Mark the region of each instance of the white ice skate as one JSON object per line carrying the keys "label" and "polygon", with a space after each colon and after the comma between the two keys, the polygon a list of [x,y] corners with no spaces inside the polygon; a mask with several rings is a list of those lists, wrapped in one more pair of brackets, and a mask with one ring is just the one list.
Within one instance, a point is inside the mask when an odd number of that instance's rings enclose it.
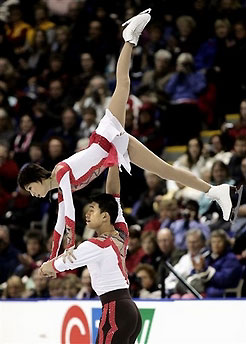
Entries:
{"label": "white ice skate", "polygon": [[126,27],[123,32],[123,37],[125,41],[133,44],[136,46],[138,42],[140,36],[143,30],[149,21],[150,21],[151,17],[149,13],[152,12],[150,8],[146,10],[131,18],[121,25],[124,27],[126,26]]}
{"label": "white ice skate", "polygon": [[234,223],[237,217],[238,212],[241,200],[243,188],[243,186],[241,186],[238,190],[236,187],[228,185],[229,184],[224,184],[216,186],[212,186],[208,192],[205,194],[211,199],[217,201],[221,208],[222,209],[223,217],[225,221],[229,221],[230,220],[233,224]]}

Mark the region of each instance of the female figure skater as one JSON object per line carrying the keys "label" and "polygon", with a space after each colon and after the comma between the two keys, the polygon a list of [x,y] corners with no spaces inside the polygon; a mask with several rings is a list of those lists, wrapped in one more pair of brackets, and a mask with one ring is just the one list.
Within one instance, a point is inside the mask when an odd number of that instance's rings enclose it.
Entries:
{"label": "female figure skater", "polygon": [[224,184],[217,186],[212,186],[198,178],[188,171],[173,167],[158,157],[133,137],[124,131],[126,105],[130,89],[129,71],[132,51],[133,47],[137,45],[140,35],[150,19],[150,8],[122,24],[126,27],[123,32],[125,42],[118,60],[116,71],[116,87],[108,107],[95,132],[91,135],[89,147],[77,153],[57,164],[52,172],[48,171],[37,164],[29,164],[20,171],[18,178],[18,185],[30,192],[32,196],[43,197],[52,189],[58,188],[58,200],[59,204],[57,221],[54,232],[52,250],[50,257],[51,259],[57,256],[65,228],[67,232],[67,251],[73,251],[75,240],[75,212],[71,193],[84,187],[101,173],[105,168],[116,165],[123,166],[130,174],[130,161],[141,168],[149,171],[165,179],[170,179],[182,184],[206,193],[212,199],[217,201],[222,208],[224,220],[229,220],[233,211],[232,196],[237,190],[231,186]]}

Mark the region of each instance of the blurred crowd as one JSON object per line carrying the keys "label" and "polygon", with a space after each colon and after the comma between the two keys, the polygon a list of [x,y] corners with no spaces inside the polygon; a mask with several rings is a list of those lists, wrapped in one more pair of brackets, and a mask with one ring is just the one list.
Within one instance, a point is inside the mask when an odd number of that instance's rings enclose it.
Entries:
{"label": "blurred crowd", "polygon": [[[161,0],[156,7],[155,1],[133,0],[120,1],[80,0],[50,0],[32,1],[27,5],[25,0],[0,0],[0,294],[2,298],[62,298],[92,298],[97,297],[91,287],[88,270],[84,268],[59,274],[58,278],[49,280],[38,276],[38,268],[49,256],[52,235],[57,215],[57,191],[50,192],[49,199],[32,198],[26,191],[17,187],[17,177],[21,167],[30,162],[37,163],[51,171],[57,163],[88,145],[89,137],[102,117],[115,87],[115,67],[122,44],[121,23],[145,8],[152,7],[152,20],[143,32],[139,44],[134,50],[130,74],[131,88],[126,114],[126,130],[162,158],[166,146],[185,145],[187,151],[174,161],[174,165],[187,169],[213,185],[224,183],[237,186],[246,185],[246,47],[246,2],[242,0]],[[237,222],[224,222],[219,207],[197,191],[171,181],[164,181],[152,174],[132,166],[132,177],[123,171],[121,175],[121,198],[130,234],[126,265],[128,270],[132,296],[143,298],[189,298],[194,297],[167,268],[166,261],[170,262],[178,273],[205,297],[219,298],[226,297],[228,289],[234,288],[242,296],[246,296],[246,193],[244,189]],[[104,191],[106,172],[88,186],[73,195],[76,212],[76,245],[96,234],[86,227],[84,216],[87,210],[90,195]],[[200,136],[201,130],[219,130],[220,134],[211,136],[209,142],[204,142]],[[239,114],[239,120],[233,124],[225,121],[226,114]]]}

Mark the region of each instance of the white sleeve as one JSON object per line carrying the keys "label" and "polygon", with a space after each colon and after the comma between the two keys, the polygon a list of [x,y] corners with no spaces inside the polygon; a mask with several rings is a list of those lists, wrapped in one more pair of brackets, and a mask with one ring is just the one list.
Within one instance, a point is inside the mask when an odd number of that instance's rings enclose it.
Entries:
{"label": "white sleeve", "polygon": [[122,222],[126,222],[124,216],[123,217],[123,212],[120,201],[120,197],[116,196],[114,196],[115,199],[118,205],[118,213],[115,223]]}
{"label": "white sleeve", "polygon": [[64,211],[65,215],[65,226],[72,230],[72,238],[71,243],[67,246],[69,247],[74,246],[75,242],[75,212],[71,188],[70,177],[70,173],[68,170],[63,176],[60,181],[59,186],[61,188],[63,196],[63,200],[65,209]]}
{"label": "white sleeve", "polygon": [[55,226],[55,230],[63,236],[63,234],[65,227],[65,206],[64,201],[58,203],[58,210],[57,221]]}
{"label": "white sleeve", "polygon": [[[54,230],[53,235],[52,248],[50,256],[50,259],[57,257],[63,237],[65,226],[65,214],[64,201],[58,201],[58,212],[57,221]],[[59,195],[58,198],[59,200]]]}
{"label": "white sleeve", "polygon": [[61,256],[57,258],[54,262],[53,266],[57,272],[61,272],[67,270],[72,270],[86,265],[92,262],[100,261],[103,250],[103,249],[93,243],[89,242],[90,241],[86,241],[84,242],[77,247],[79,248],[74,249],[73,253],[76,259],[72,264],[68,259],[66,259],[66,263],[63,262],[63,257]]}
{"label": "white sleeve", "polygon": [[120,229],[125,233],[128,238],[129,235],[128,226],[125,219],[123,215],[123,212],[120,201],[120,197],[115,195],[114,197],[116,201],[118,204],[118,215],[114,224],[114,227]]}

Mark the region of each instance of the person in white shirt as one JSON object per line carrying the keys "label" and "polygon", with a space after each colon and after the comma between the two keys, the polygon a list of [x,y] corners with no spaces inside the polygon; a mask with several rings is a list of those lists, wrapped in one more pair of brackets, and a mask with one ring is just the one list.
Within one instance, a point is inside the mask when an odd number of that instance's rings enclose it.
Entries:
{"label": "person in white shirt", "polygon": [[86,216],[87,227],[95,229],[97,237],[88,240],[79,245],[70,255],[63,254],[43,264],[40,269],[40,275],[48,277],[55,277],[57,273],[78,268],[87,265],[91,278],[91,284],[96,293],[100,298],[103,306],[97,341],[96,343],[118,343],[116,344],[134,343],[141,329],[141,317],[136,305],[132,300],[129,293],[129,282],[125,262],[129,237],[128,228],[124,218],[120,204],[120,183],[118,167],[114,166],[109,169],[106,184],[106,194],[102,194],[93,198]]}
{"label": "person in white shirt", "polygon": [[52,189],[58,188],[58,199],[59,205],[57,222],[55,227],[52,246],[51,259],[57,256],[65,229],[69,233],[67,241],[67,250],[73,250],[75,241],[75,211],[72,196],[72,192],[79,190],[87,185],[108,167],[115,165],[122,166],[130,173],[130,161],[136,165],[157,175],[164,179],[171,179],[200,191],[207,193],[208,197],[217,201],[222,208],[224,219],[229,221],[233,207],[230,193],[235,193],[236,189],[228,185],[211,186],[188,171],[173,167],[158,157],[131,135],[127,134],[124,129],[125,121],[126,106],[129,95],[130,86],[129,71],[133,46],[136,46],[140,35],[150,19],[150,8],[135,16],[122,25],[127,25],[123,32],[125,42],[118,61],[116,71],[116,88],[106,111],[95,132],[91,135],[89,147],[73,155],[67,159],[57,164],[52,172],[48,171],[37,164],[28,164],[21,169],[18,178],[19,186],[30,192],[32,196],[43,197]]}
{"label": "person in white shirt", "polygon": [[[178,263],[174,266],[174,270],[185,279],[189,276],[194,268],[193,261],[200,261],[203,255],[206,251],[205,242],[205,237],[200,229],[189,229],[186,234],[186,243],[188,251],[187,254],[183,255],[180,259]],[[181,298],[181,296],[187,292],[186,288],[181,284],[180,284],[178,279],[171,271],[168,276],[165,280],[165,292],[166,296],[173,298]]]}

